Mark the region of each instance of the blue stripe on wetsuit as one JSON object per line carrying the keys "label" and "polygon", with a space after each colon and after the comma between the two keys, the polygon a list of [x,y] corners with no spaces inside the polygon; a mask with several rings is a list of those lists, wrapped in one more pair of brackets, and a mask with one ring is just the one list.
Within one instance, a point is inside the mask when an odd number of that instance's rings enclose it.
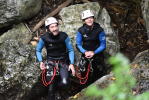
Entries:
{"label": "blue stripe on wetsuit", "polygon": [[73,46],[72,45],[69,37],[68,36],[65,40],[66,46],[68,50],[69,54],[69,56],[70,64],[74,64],[74,53]]}
{"label": "blue stripe on wetsuit", "polygon": [[[74,51],[70,40],[68,36],[65,40],[66,46],[68,50],[69,54],[70,63],[73,64],[74,64]],[[41,53],[44,46],[44,42],[40,37],[40,39],[37,45],[36,50],[36,55],[39,62],[43,61],[42,60],[42,54]]]}
{"label": "blue stripe on wetsuit", "polygon": [[36,55],[39,62],[43,61],[42,60],[42,54],[41,53],[44,46],[44,42],[40,37],[40,39],[37,45],[36,50]]}
{"label": "blue stripe on wetsuit", "polygon": [[80,51],[81,52],[84,54],[87,50],[85,50],[82,46],[82,34],[79,32],[77,32],[76,41],[77,47]]}
{"label": "blue stripe on wetsuit", "polygon": [[[96,54],[101,52],[102,51],[106,48],[106,41],[105,32],[104,31],[100,33],[99,36],[99,40],[100,46],[93,52]],[[77,46],[81,53],[82,51],[83,55],[87,50],[85,50],[82,46],[82,34],[79,32],[77,32],[76,42]]]}
{"label": "blue stripe on wetsuit", "polygon": [[104,31],[100,33],[99,36],[100,46],[93,52],[96,54],[102,52],[106,47],[106,39],[105,32]]}

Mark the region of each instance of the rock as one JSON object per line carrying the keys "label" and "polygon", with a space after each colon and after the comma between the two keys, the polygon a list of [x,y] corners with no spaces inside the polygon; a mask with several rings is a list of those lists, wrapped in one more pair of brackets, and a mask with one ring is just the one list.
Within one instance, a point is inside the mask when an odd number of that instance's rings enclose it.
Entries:
{"label": "rock", "polygon": [[35,59],[35,52],[34,48],[30,45],[28,45],[29,40],[31,39],[31,35],[23,24],[19,24],[12,29],[0,36],[0,72],[0,98],[4,98],[1,100],[25,100],[23,99],[22,99],[24,95],[30,91],[34,85],[38,80],[39,75],[40,71],[38,67],[37,69],[34,64],[36,60]]}
{"label": "rock", "polygon": [[32,39],[32,35],[28,30],[22,22],[21,24],[14,26],[13,29],[9,30],[7,30],[9,31],[5,33],[1,36],[0,37],[0,43],[4,43],[3,42],[8,40],[9,41],[12,39],[22,43],[24,44],[28,44],[31,39]]}
{"label": "rock", "polygon": [[116,33],[112,27],[111,24],[111,19],[106,9],[104,7],[101,11],[101,12],[97,19],[97,22],[100,23],[101,27],[103,27],[106,34],[106,41],[107,39],[106,43],[107,41],[106,51],[108,54],[113,55],[114,55],[119,52],[120,46],[117,34]]}
{"label": "rock", "polygon": [[132,65],[133,69],[132,68],[132,72],[135,77],[137,81],[137,86],[136,86],[139,90],[140,93],[147,91],[149,91],[149,50],[146,50],[142,52],[137,55],[133,61],[131,65]]}
{"label": "rock", "polygon": [[[80,13],[85,10],[89,9],[93,10],[95,14],[96,22],[101,23],[99,24],[103,27],[106,34],[107,44],[106,52],[111,55],[112,55],[116,54],[119,50],[120,46],[119,45],[118,38],[116,34],[110,24],[111,24],[111,20],[109,15],[106,9],[105,8],[101,8],[99,4],[96,2],[92,2],[90,3],[78,4],[63,8],[60,12],[59,15],[61,16],[62,20],[63,23],[60,26],[60,30],[61,30],[67,33],[71,38],[73,42],[73,43],[75,47],[75,41],[77,29],[81,26],[82,26],[83,23],[81,19],[80,18]],[[77,55],[79,54],[77,53],[76,53]]]}
{"label": "rock", "polygon": [[142,12],[143,17],[145,21],[147,32],[148,40],[149,42],[149,0],[142,0],[141,6]]}
{"label": "rock", "polygon": [[0,19],[0,28],[1,28],[11,25],[15,23],[17,23],[25,19],[31,18],[32,17],[39,12],[40,8],[41,8],[42,0],[0,0],[0,16],[1,14]]}
{"label": "rock", "polygon": [[[100,88],[106,88],[109,84],[113,82],[112,77],[114,76],[111,74],[104,76],[96,81],[96,83],[95,81],[92,85],[98,86]],[[85,92],[87,88],[84,89],[80,92],[74,96],[73,96],[66,100],[102,100],[102,99],[94,97],[89,97],[85,95]]]}

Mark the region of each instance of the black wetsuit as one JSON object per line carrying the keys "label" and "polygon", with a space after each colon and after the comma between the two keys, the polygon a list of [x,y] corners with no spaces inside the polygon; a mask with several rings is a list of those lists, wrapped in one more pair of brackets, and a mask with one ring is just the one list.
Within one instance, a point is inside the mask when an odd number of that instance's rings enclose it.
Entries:
{"label": "black wetsuit", "polygon": [[[88,51],[92,51],[96,54],[90,59],[93,59],[92,64],[93,69],[94,73],[93,71],[94,76],[98,77],[102,76],[106,74],[106,69],[104,61],[104,56],[103,51],[104,51],[106,47],[106,43],[105,34],[103,30],[100,26],[99,24],[94,22],[93,27],[90,27],[85,24],[81,27],[78,30],[76,40],[76,44],[78,49],[82,54],[81,58],[78,65],[81,69],[81,67],[86,67],[86,70],[89,63],[89,59],[85,58],[85,52]],[[98,79],[93,77],[91,77],[93,78],[89,78],[93,80]]]}
{"label": "black wetsuit", "polygon": [[[74,64],[74,53],[73,48],[71,44],[70,40],[67,34],[63,32],[60,32],[57,36],[53,36],[52,34],[47,32],[47,33],[44,34],[39,41],[39,42],[36,48],[36,53],[37,57],[40,62],[42,61],[42,57],[41,52],[42,49],[45,45],[47,52],[47,65],[49,66],[49,70],[48,68],[47,71],[52,72],[53,67],[58,66],[59,75],[56,76],[53,81],[51,85],[49,85],[48,100],[55,100],[55,95],[57,90],[59,91],[61,89],[66,89],[66,87],[68,87],[69,80],[68,77],[69,77],[68,66],[70,64]],[[49,81],[51,79],[52,75],[47,75],[47,81]]]}

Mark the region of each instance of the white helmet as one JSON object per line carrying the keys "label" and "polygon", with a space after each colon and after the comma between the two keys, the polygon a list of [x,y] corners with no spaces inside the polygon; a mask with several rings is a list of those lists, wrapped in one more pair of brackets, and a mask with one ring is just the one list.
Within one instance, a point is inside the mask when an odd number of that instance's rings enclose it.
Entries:
{"label": "white helmet", "polygon": [[83,11],[81,15],[82,15],[81,18],[82,20],[87,18],[92,17],[94,16],[93,12],[90,10],[86,10],[84,11]]}
{"label": "white helmet", "polygon": [[47,26],[54,23],[58,23],[59,22],[55,19],[57,18],[51,17],[50,17],[46,19],[45,22],[45,26]]}

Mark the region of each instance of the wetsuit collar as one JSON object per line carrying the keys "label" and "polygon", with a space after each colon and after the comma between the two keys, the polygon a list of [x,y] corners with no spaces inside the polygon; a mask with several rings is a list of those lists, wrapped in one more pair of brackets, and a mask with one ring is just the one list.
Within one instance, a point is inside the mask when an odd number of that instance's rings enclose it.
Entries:
{"label": "wetsuit collar", "polygon": [[50,32],[48,32],[49,36],[54,39],[59,37],[60,33],[58,35],[54,35]]}

